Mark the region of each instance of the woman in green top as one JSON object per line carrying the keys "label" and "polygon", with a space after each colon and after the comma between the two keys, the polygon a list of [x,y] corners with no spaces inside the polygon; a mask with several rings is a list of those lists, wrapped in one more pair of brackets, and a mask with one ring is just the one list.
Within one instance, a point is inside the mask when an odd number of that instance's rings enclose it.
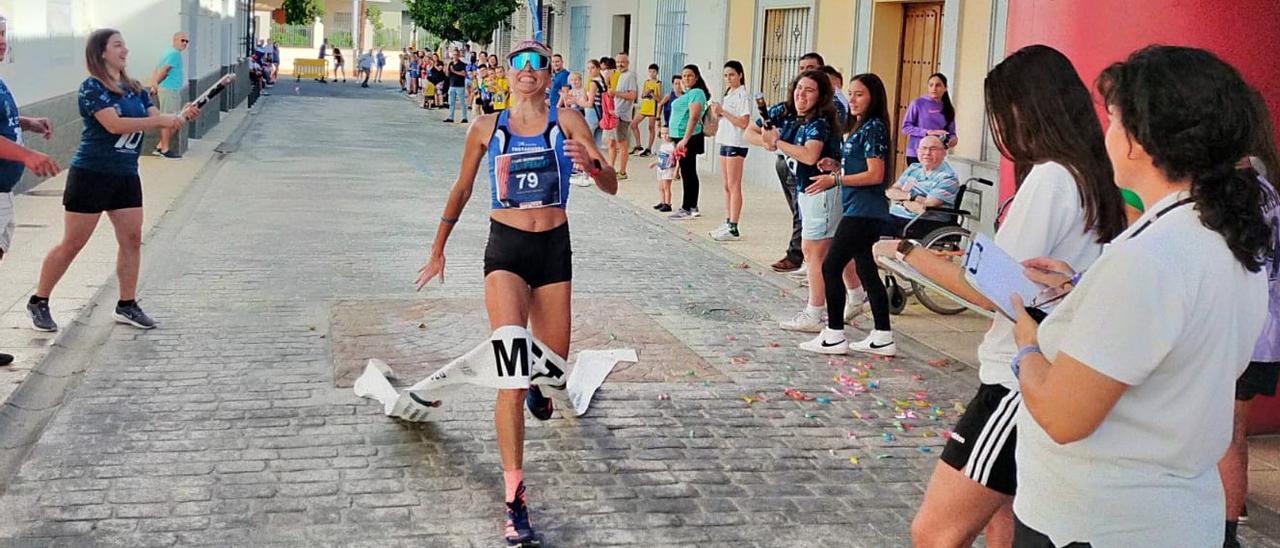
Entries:
{"label": "woman in green top", "polygon": [[706,109],[709,96],[709,91],[696,64],[689,64],[684,67],[681,74],[683,87],[686,91],[672,103],[672,107],[669,131],[670,138],[676,141],[676,154],[683,185],[682,207],[671,216],[670,220],[682,220],[701,216],[697,206],[698,202],[699,183],[696,162],[697,155],[704,153],[704,140],[702,122],[702,116]]}

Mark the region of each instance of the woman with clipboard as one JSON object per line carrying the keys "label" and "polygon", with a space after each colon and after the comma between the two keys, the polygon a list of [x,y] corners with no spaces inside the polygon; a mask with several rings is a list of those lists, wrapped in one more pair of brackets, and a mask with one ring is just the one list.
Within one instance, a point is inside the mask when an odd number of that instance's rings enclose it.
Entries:
{"label": "woman with clipboard", "polygon": [[[1001,154],[1014,163],[1017,191],[994,243],[1019,262],[1044,255],[1091,265],[1102,252],[1102,247],[1124,228],[1123,203],[1105,156],[1102,129],[1094,112],[1092,98],[1067,57],[1047,46],[1028,46],[1011,55],[990,71],[985,81],[985,99],[992,132]],[[1022,402],[1017,383],[1008,366],[1019,350],[1013,339],[1013,322],[997,313],[978,350],[980,387],[955,426],[932,476],[922,504],[912,524],[912,541],[918,546],[967,546],[985,529],[987,546],[1008,547],[1012,541],[1013,523],[1010,506],[1018,484],[1014,453],[1016,434],[1014,419]],[[930,253],[912,241],[884,241],[876,245],[876,255],[897,256],[952,293],[992,311],[998,307],[966,283],[962,268],[950,260]]]}
{"label": "woman with clipboard", "polygon": [[1014,334],[1020,349],[1011,367],[1024,396],[1025,412],[1018,418],[1019,492],[1014,505],[1017,546],[1062,546],[1073,542],[1104,546],[1215,546],[1224,543],[1223,486],[1216,466],[1230,443],[1234,384],[1250,359],[1267,316],[1267,280],[1263,270],[1272,236],[1263,216],[1263,194],[1254,171],[1236,165],[1249,151],[1257,122],[1254,93],[1237,70],[1203,49],[1152,45],[1105,69],[1096,82],[1109,120],[1105,146],[1118,180],[1141,196],[1147,212],[1113,242],[1061,304],[1040,324],[1021,313]]}
{"label": "woman with clipboard", "polygon": [[[490,234],[484,256],[485,303],[493,330],[531,327],[531,335],[562,357],[568,357],[571,325],[571,246],[566,211],[571,167],[576,165],[587,173],[601,190],[614,195],[617,189],[615,173],[595,146],[592,133],[582,115],[570,108],[548,109],[544,94],[550,81],[551,50],[538,41],[526,40],[517,45],[508,56],[513,105],[500,113],[482,115],[471,125],[466,138],[460,173],[450,193],[427,262],[419,269],[418,290],[437,277],[444,281],[445,245],[471,194],[481,159],[488,156],[491,199]],[[545,421],[553,414],[552,402],[535,387],[525,390],[499,390],[495,412],[495,424],[505,486],[507,546],[538,546],[538,541],[529,519],[522,473],[524,430],[523,406],[527,404],[533,417]]]}

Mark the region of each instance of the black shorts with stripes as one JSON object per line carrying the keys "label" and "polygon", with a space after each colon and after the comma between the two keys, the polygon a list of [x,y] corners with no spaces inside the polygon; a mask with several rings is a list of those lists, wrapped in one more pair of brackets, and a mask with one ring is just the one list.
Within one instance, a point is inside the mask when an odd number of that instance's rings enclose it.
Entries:
{"label": "black shorts with stripes", "polygon": [[1001,386],[982,384],[953,430],[941,456],[942,461],[976,482],[1000,493],[1012,496],[1017,490],[1015,457],[1016,423],[1015,418],[1021,404],[1020,393]]}

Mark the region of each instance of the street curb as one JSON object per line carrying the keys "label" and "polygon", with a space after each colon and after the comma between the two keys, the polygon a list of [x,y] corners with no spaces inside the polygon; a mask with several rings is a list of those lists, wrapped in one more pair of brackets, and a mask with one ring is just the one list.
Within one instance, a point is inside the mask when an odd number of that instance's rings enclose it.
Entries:
{"label": "street curb", "polygon": [[[17,473],[48,424],[60,409],[67,395],[75,388],[94,362],[99,348],[108,338],[115,323],[111,313],[118,282],[112,274],[83,309],[62,330],[51,345],[51,351],[29,371],[28,376],[0,407],[0,496],[6,492],[10,481]],[[146,259],[160,246],[155,244],[174,238],[164,230],[189,204],[199,200],[207,190],[201,183],[216,174],[225,157],[224,148],[234,150],[256,116],[246,115],[223,143],[218,145],[187,186],[145,236],[143,265],[154,264]]]}
{"label": "street curb", "polygon": [[[723,258],[732,263],[748,264],[747,270],[754,271],[759,277],[787,294],[798,299],[807,299],[807,290],[783,274],[774,272],[771,268],[730,250],[724,246],[712,242],[691,231],[649,214],[627,200],[619,196],[600,193],[609,201],[623,208],[652,225],[680,237],[704,251]],[[972,370],[967,375],[972,376],[976,375],[978,368],[977,364],[971,364],[930,346],[919,339],[905,333],[897,332],[902,338],[898,340],[899,346],[909,355],[927,362],[938,360],[948,360],[947,364],[933,367],[938,370],[956,373]],[[866,332],[856,328],[860,332]]]}

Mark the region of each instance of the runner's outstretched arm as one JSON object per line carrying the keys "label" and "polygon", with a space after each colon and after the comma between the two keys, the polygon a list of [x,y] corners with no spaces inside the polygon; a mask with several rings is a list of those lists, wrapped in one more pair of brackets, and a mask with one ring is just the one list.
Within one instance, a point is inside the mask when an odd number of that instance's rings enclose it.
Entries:
{"label": "runner's outstretched arm", "polygon": [[438,275],[442,284],[444,283],[444,272],[445,262],[444,249],[453,228],[460,217],[473,192],[474,184],[480,161],[485,153],[487,139],[493,132],[496,121],[496,115],[484,115],[479,118],[468,129],[459,173],[451,190],[440,220],[428,260],[418,271],[419,275],[416,284],[418,292],[433,278]]}
{"label": "runner's outstretched arm", "polygon": [[[564,149],[567,156],[591,176],[601,190],[611,195],[617,193],[617,183],[616,172],[595,145],[594,140],[583,116],[579,113],[571,109],[560,109],[558,114],[559,118],[559,123],[566,136]],[[599,170],[593,173],[593,160],[600,165]]]}

